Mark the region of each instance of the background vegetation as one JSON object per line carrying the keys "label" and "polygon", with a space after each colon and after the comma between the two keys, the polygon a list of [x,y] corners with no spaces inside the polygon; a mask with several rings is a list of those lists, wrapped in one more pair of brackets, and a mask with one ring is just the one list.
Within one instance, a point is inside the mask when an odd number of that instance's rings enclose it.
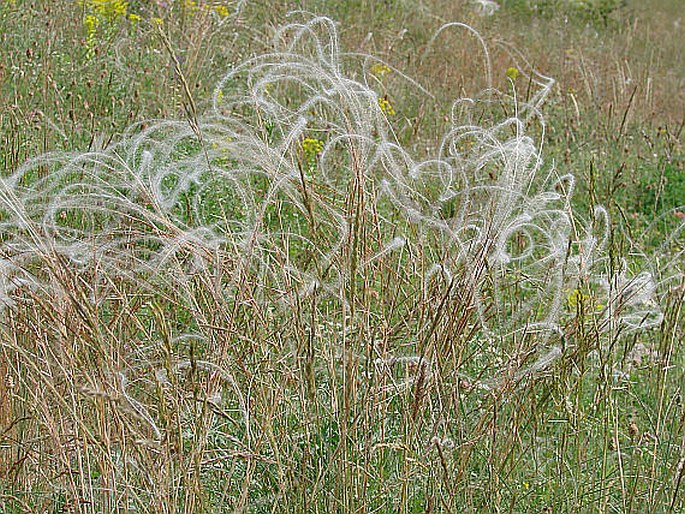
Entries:
{"label": "background vegetation", "polygon": [[[69,2],[0,1],[0,512],[685,512],[685,384],[683,251],[685,84],[681,1],[548,0],[454,1],[245,2],[88,0]],[[496,235],[516,222],[519,228],[501,245]],[[441,171],[448,165],[459,171],[447,188]],[[456,25],[437,32],[450,21],[464,22],[481,34]],[[319,13],[337,22],[308,24]],[[483,234],[468,236],[459,223]]]}

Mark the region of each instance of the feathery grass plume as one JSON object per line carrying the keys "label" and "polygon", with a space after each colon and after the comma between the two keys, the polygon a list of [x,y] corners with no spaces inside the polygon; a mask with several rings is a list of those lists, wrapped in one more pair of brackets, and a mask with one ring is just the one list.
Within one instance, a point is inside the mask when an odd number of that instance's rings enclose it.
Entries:
{"label": "feathery grass plume", "polygon": [[[382,235],[415,227],[423,236],[439,237],[445,262],[437,263],[457,277],[478,314],[483,333],[492,341],[520,332],[557,334],[568,286],[603,276],[601,253],[608,230],[596,237],[592,227],[583,230],[569,209],[574,179],[551,169],[545,172],[538,145],[526,134],[523,120],[540,114],[536,111],[553,83],[541,75],[530,79],[542,89],[529,104],[518,103],[518,114],[491,127],[463,124],[470,100],[455,103],[452,124],[433,159],[418,162],[396,141],[376,90],[346,74],[334,24],[326,18],[287,25],[274,38],[281,49],[238,65],[216,86],[214,115],[202,123],[209,154],[208,161],[192,128],[181,122],[163,122],[130,136],[105,153],[46,156],[29,163],[2,184],[8,218],[3,224],[9,260],[39,283],[48,281],[41,260],[58,258],[85,272],[96,267],[106,280],[141,280],[148,287],[180,287],[197,274],[215,273],[218,264],[222,267],[218,295],[223,301],[235,293],[234,287],[248,277],[260,302],[294,306],[300,296],[312,293],[311,283],[349,305],[355,301],[350,285],[359,280],[365,259],[355,253],[386,254],[397,239],[383,240]],[[319,170],[310,180],[301,173],[300,141],[307,141],[310,133],[321,137]],[[617,302],[615,287],[607,288],[607,312],[649,302],[654,292],[648,273],[633,279],[645,286],[630,300]],[[373,218],[381,238],[376,248],[359,249],[359,237]],[[406,218],[407,227],[383,220],[391,213],[376,214],[384,197]],[[659,318],[647,316],[640,322],[631,317],[636,328]],[[446,219],[441,213],[448,202],[454,215]],[[41,178],[38,167],[48,167],[49,173]],[[518,292],[515,302],[509,296],[514,287]],[[607,214],[598,209],[595,220]]]}
{"label": "feathery grass plume", "polygon": [[491,0],[472,0],[470,5],[473,5],[474,10],[478,15],[483,16],[491,16],[500,9],[500,5],[498,3]]}
{"label": "feathery grass plume", "polygon": [[[32,408],[56,447],[74,434],[91,444],[65,449],[49,467],[55,471],[73,470],[73,462],[90,462],[104,479],[98,484],[65,484],[95,506],[104,507],[108,480],[133,493],[132,502],[142,506],[156,496],[168,505],[202,501],[202,483],[224,480],[227,471],[213,465],[224,458],[231,464],[229,506],[240,511],[261,486],[255,477],[257,462],[293,488],[304,478],[292,476],[290,461],[319,466],[330,456],[345,470],[351,454],[366,460],[357,421],[363,415],[377,421],[393,401],[407,401],[406,414],[378,424],[409,439],[401,443],[417,449],[439,428],[440,405],[461,380],[491,390],[545,371],[574,343],[574,315],[567,306],[568,291],[591,286],[604,308],[596,321],[601,330],[640,330],[660,323],[656,278],[646,270],[630,275],[628,265],[614,266],[608,251],[609,222],[606,210],[597,207],[588,223],[570,210],[575,178],[543,163],[541,143],[526,133],[530,124],[544,124],[540,109],[554,81],[527,68],[517,68],[536,90],[527,101],[493,90],[487,51],[488,90],[482,98],[455,100],[448,126],[435,154],[423,160],[399,143],[370,62],[388,65],[369,56],[342,52],[333,20],[299,13],[300,19],[277,30],[271,52],[238,63],[216,86],[212,112],[192,126],[183,120],[133,127],[117,144],[101,152],[44,155],[0,180],[0,310],[17,324],[2,327],[2,348],[27,365],[21,379],[36,398]],[[314,412],[342,434],[333,449],[321,440],[313,458],[307,444]],[[515,114],[486,127],[475,121],[472,108],[497,102],[513,102]],[[415,95],[430,100],[427,89],[398,73]],[[315,490],[331,469],[317,466],[311,480]],[[466,27],[450,23],[436,34]]]}

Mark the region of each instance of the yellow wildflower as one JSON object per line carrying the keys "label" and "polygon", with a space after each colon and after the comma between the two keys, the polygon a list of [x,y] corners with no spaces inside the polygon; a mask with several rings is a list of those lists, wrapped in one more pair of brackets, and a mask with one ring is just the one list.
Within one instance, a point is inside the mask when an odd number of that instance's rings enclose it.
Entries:
{"label": "yellow wildflower", "polygon": [[573,289],[570,293],[567,298],[567,302],[569,306],[573,309],[577,308],[578,304],[585,303],[590,299],[589,295],[582,292],[578,289]]}
{"label": "yellow wildflower", "polygon": [[519,71],[514,67],[509,67],[506,71],[506,76],[513,81],[517,79],[519,75]]}
{"label": "yellow wildflower", "polygon": [[301,146],[304,159],[303,160],[303,164],[305,164],[305,172],[312,172],[317,166],[317,155],[322,152],[325,146],[323,141],[319,139],[311,137],[306,137],[301,141]]}
{"label": "yellow wildflower", "polygon": [[184,2],[184,6],[187,12],[192,16],[194,16],[198,9],[197,2],[193,0],[185,0]]}
{"label": "yellow wildflower", "polygon": [[220,4],[213,7],[214,12],[219,16],[219,17],[224,18],[228,17],[230,14],[229,8],[224,5]]}
{"label": "yellow wildflower", "polygon": [[87,15],[84,20],[84,25],[86,28],[89,37],[94,34],[99,24],[99,21],[97,17],[93,15]]}
{"label": "yellow wildflower", "polygon": [[577,310],[579,305],[583,305],[587,309],[586,312],[593,309],[596,311],[600,311],[604,309],[604,305],[596,301],[595,297],[592,294],[584,292],[579,289],[573,289],[570,293],[567,299],[567,303],[572,310]]}
{"label": "yellow wildflower", "polygon": [[307,137],[301,142],[302,149],[306,157],[309,159],[313,158],[324,149],[324,141],[315,138]]}
{"label": "yellow wildflower", "polygon": [[100,19],[110,22],[118,19],[123,16],[126,16],[128,8],[128,2],[121,0],[79,0],[78,3],[80,6],[84,7]]}
{"label": "yellow wildflower", "polygon": [[377,76],[382,76],[390,72],[391,71],[390,67],[385,64],[375,64],[370,68],[371,73]]}
{"label": "yellow wildflower", "polygon": [[378,100],[378,103],[381,110],[387,115],[391,116],[395,114],[395,110],[394,108],[388,99],[384,97],[380,97]]}
{"label": "yellow wildflower", "polygon": [[84,19],[84,25],[86,29],[86,47],[89,53],[94,49],[96,42],[96,38],[97,28],[99,25],[99,19],[94,15],[87,15]]}

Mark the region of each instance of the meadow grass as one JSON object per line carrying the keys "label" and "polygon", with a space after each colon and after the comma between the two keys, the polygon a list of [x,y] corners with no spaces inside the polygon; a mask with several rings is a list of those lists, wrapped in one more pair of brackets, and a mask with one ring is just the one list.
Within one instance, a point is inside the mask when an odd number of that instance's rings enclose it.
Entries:
{"label": "meadow grass", "polygon": [[[681,32],[674,19],[611,2],[504,2],[497,9],[489,2],[304,3],[131,2],[88,0],[55,4],[0,2],[3,169],[0,188],[0,512],[682,512],[685,507],[685,434],[683,325],[683,110]],[[663,3],[664,13],[677,13],[678,2]]]}

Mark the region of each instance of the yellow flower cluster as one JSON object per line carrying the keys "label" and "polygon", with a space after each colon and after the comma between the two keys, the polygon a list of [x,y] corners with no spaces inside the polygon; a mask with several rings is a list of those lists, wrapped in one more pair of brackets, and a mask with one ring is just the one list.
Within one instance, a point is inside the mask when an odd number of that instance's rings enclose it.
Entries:
{"label": "yellow flower cluster", "polygon": [[[208,12],[213,12],[221,18],[225,18],[230,15],[230,11],[228,7],[222,3],[213,3],[210,5],[201,5],[202,9],[204,9]],[[193,0],[184,0],[184,5],[187,10],[193,15],[197,12],[200,7],[197,1]]]}
{"label": "yellow flower cluster", "polygon": [[114,21],[122,17],[127,15],[128,7],[128,2],[121,0],[78,0],[79,5],[89,11],[100,20],[104,20],[108,22]]}
{"label": "yellow flower cluster", "polygon": [[303,152],[308,159],[312,159],[313,158],[324,149],[324,141],[315,138],[307,137],[303,139],[301,144]]}
{"label": "yellow flower cluster", "polygon": [[98,16],[92,15],[87,15],[84,20],[84,25],[86,29],[86,46],[89,50],[89,51],[93,49],[95,45],[96,39],[97,28],[99,24]]}
{"label": "yellow flower cluster", "polygon": [[372,74],[373,74],[380,77],[390,72],[391,71],[390,67],[384,64],[374,64],[376,65],[372,66],[370,70]]}
{"label": "yellow flower cluster", "polygon": [[387,115],[391,116],[395,114],[395,110],[394,108],[388,99],[383,97],[378,98],[378,103],[381,110]]}
{"label": "yellow flower cluster", "polygon": [[[133,26],[142,21],[142,17],[138,14],[128,12],[129,8],[129,2],[125,0],[74,0],[78,5],[82,7],[86,15],[84,22],[88,35],[89,45],[93,47],[96,39],[95,34],[98,26],[116,21],[121,18],[128,18]],[[231,12],[225,3],[221,2],[209,2],[205,3],[195,0],[183,0],[183,6],[192,17],[201,9],[205,12],[209,13],[213,13],[220,18],[226,18],[230,16]],[[153,17],[148,20],[154,24],[160,25],[164,24],[162,18],[157,17]],[[10,0],[3,0],[6,2]]]}
{"label": "yellow flower cluster", "polygon": [[222,4],[218,4],[220,5],[215,5],[213,8],[214,11],[219,17],[224,18],[228,17],[230,14],[229,8]]}
{"label": "yellow flower cluster", "polygon": [[567,302],[570,308],[577,311],[578,306],[581,305],[588,306],[598,311],[602,310],[605,307],[600,303],[595,303],[593,296],[578,289],[572,290],[567,298]]}
{"label": "yellow flower cluster", "polygon": [[84,20],[84,25],[86,28],[89,37],[94,34],[99,24],[98,18],[94,15],[87,15]]}
{"label": "yellow flower cluster", "polygon": [[193,16],[197,13],[198,9],[198,5],[196,1],[194,0],[184,0],[183,4],[186,12]]}
{"label": "yellow flower cluster", "polygon": [[[84,18],[83,23],[86,30],[86,49],[91,56],[96,44],[98,28],[104,23],[110,23],[128,15],[128,2],[121,0],[77,0],[77,4],[87,13]],[[133,15],[131,15],[131,21],[134,22]]]}
{"label": "yellow flower cluster", "polygon": [[519,71],[514,67],[509,67],[506,71],[506,76],[513,81],[517,79],[519,75]]}

